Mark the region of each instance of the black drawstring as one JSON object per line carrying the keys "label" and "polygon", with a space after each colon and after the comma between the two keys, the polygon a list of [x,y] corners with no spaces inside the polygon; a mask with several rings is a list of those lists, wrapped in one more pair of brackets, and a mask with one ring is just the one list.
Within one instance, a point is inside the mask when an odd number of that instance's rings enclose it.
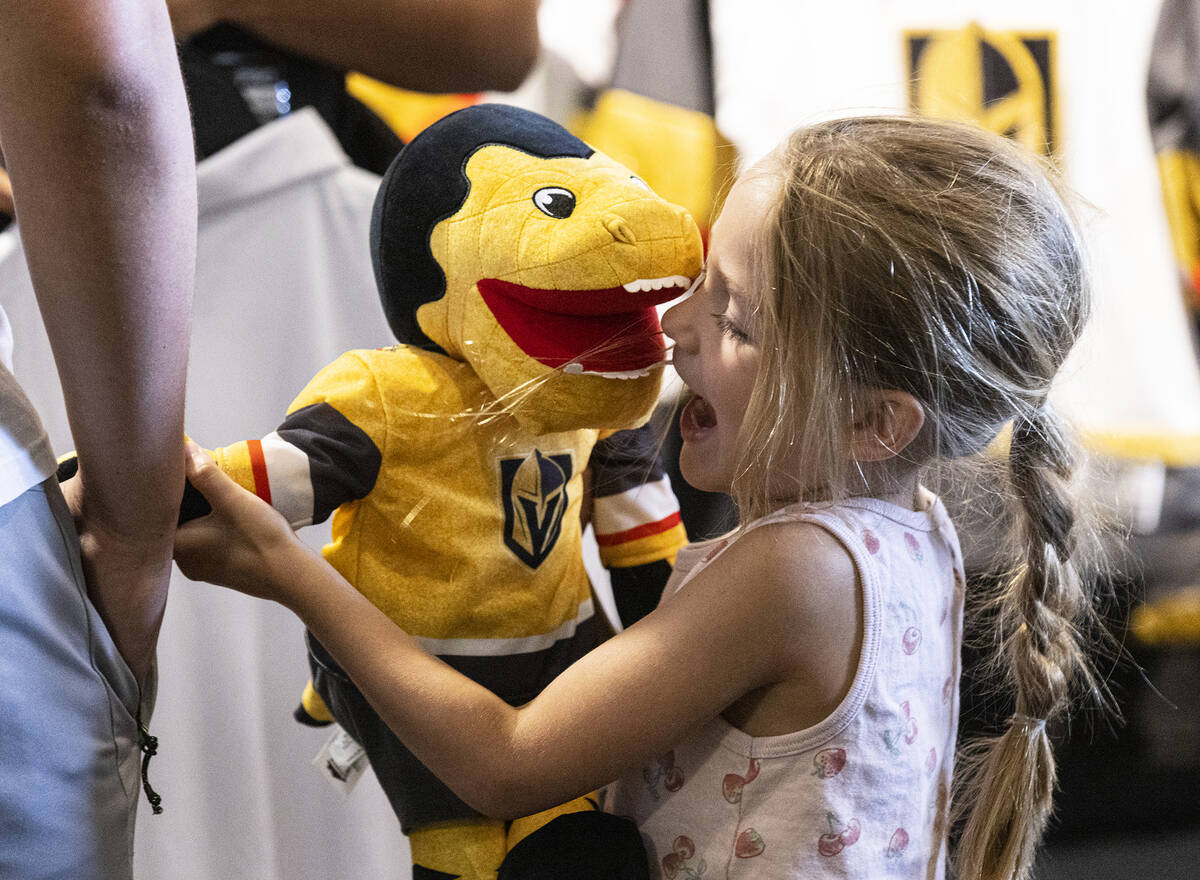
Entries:
{"label": "black drawstring", "polygon": [[158,741],[156,737],[150,735],[145,727],[139,721],[139,747],[143,755],[141,767],[141,775],[143,788],[154,815],[162,814],[161,796],[154,791],[148,779],[148,767],[150,759],[157,753]]}

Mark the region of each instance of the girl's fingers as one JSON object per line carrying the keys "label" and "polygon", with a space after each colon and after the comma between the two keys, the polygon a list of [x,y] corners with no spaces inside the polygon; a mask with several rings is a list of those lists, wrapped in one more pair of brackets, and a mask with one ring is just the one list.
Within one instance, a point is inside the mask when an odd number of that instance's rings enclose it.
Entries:
{"label": "girl's fingers", "polygon": [[191,485],[202,494],[216,512],[218,508],[225,508],[236,500],[238,495],[245,491],[217,466],[209,453],[188,437],[186,443],[186,476]]}
{"label": "girl's fingers", "polygon": [[209,453],[190,438],[185,438],[186,454],[186,474],[189,481],[204,494],[200,482],[211,482],[211,473],[205,473],[220,470],[212,466],[214,462]]}
{"label": "girl's fingers", "polygon": [[186,438],[186,478],[205,498],[212,508],[212,513],[183,524],[176,530],[174,557],[182,572],[193,580],[209,580],[216,581],[220,579],[218,562],[222,546],[228,547],[237,535],[230,531],[226,515],[227,505],[231,498],[228,489],[241,490],[215,464],[211,456],[191,439]]}
{"label": "girl's fingers", "polygon": [[176,530],[174,557],[182,572],[193,580],[204,580],[260,596],[274,559],[295,540],[292,529],[281,515],[222,471],[204,449],[188,438],[186,448],[186,475],[192,486],[204,496],[212,508],[211,513],[185,523]]}

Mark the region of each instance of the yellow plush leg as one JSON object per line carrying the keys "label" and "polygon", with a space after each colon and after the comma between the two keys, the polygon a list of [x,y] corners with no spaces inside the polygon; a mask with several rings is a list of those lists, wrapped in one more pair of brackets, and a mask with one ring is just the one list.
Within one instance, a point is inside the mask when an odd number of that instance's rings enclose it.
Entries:
{"label": "yellow plush leg", "polygon": [[334,721],[332,714],[319,694],[315,691],[311,679],[306,684],[300,700],[301,706],[305,712],[314,722],[327,723]]}
{"label": "yellow plush leg", "polygon": [[593,811],[598,809],[598,796],[595,792],[591,794],[533,815],[514,820],[510,824],[507,840],[507,849],[511,850],[524,838],[548,823],[558,816],[570,813],[579,812]]}
{"label": "yellow plush leg", "polygon": [[483,818],[434,823],[415,830],[408,836],[414,865],[413,880],[496,880],[497,871],[507,851],[506,845],[505,822]]}

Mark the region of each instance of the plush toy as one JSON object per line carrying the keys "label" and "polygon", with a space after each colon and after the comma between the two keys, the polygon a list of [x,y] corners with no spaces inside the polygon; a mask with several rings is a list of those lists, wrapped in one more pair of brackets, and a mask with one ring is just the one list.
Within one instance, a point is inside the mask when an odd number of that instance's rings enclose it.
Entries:
{"label": "plush toy", "polygon": [[[224,470],[301,526],[333,517],[332,538],[323,555],[361,592],[431,652],[515,705],[527,701],[596,642],[596,615],[581,550],[584,473],[591,460],[596,471],[592,517],[602,558],[615,577],[668,564],[685,538],[669,483],[636,435],[613,433],[645,424],[658,397],[664,348],[655,305],[684,293],[701,266],[701,240],[691,216],[653,194],[639,178],[543,117],[508,105],[477,105],[452,114],[426,130],[402,151],[382,181],[373,218],[371,244],[384,312],[400,346],[348,352],[320,372],[298,396],[275,433],[216,450],[213,457]],[[412,844],[415,877],[490,877],[516,840],[563,810],[589,808],[583,801],[512,826],[476,816],[403,748],[324,649],[309,637],[312,678],[299,715],[310,722],[335,719],[362,744]]]}

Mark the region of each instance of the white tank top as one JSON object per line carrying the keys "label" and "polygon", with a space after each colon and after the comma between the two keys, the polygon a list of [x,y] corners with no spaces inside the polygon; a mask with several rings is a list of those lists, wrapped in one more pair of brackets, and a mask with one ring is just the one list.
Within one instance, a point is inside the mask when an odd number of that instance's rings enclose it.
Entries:
{"label": "white tank top", "polygon": [[[749,529],[784,520],[812,522],[833,533],[851,554],[864,593],[864,639],[851,689],[834,712],[813,727],[780,736],[750,737],[718,716],[652,765],[629,773],[608,788],[606,810],[637,821],[647,848],[652,877],[690,880],[840,877],[871,878],[944,878],[946,867],[946,836],[957,724],[964,579],[957,536],[939,500],[925,492],[926,510],[913,511],[874,499],[860,498],[833,505],[793,505],[753,523]],[[665,595],[686,587],[689,579],[727,548],[733,536],[691,545],[681,551]]]}

